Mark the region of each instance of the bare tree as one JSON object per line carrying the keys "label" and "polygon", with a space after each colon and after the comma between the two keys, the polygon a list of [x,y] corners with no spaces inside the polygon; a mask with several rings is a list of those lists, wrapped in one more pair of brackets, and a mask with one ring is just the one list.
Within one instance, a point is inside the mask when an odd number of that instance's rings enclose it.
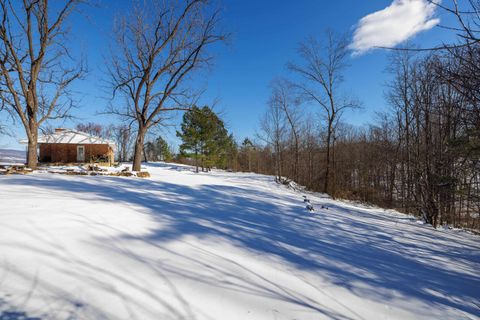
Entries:
{"label": "bare tree", "polygon": [[332,148],[334,137],[334,132],[335,126],[344,111],[359,106],[358,102],[341,94],[339,88],[343,80],[343,71],[347,67],[348,47],[348,42],[346,36],[337,36],[331,31],[326,31],[326,38],[324,43],[319,42],[313,38],[311,38],[301,43],[298,51],[302,61],[300,64],[294,63],[288,63],[289,69],[299,75],[303,81],[297,84],[303,98],[310,102],[318,104],[322,109],[326,117],[327,123],[326,148],[326,162],[324,186],[324,191],[333,195],[333,191],[331,182],[332,178]]}
{"label": "bare tree", "polygon": [[133,170],[140,170],[145,135],[150,128],[161,123],[165,112],[176,110],[187,110],[190,106],[184,102],[189,99],[191,92],[185,88],[185,82],[192,72],[210,62],[211,56],[207,55],[206,49],[215,43],[225,39],[225,35],[218,31],[219,10],[212,10],[208,0],[169,0],[160,2],[147,0],[143,6],[136,6],[130,15],[120,19],[116,29],[117,36],[116,41],[117,52],[113,55],[109,68],[114,97],[119,94],[127,101],[123,107],[110,107],[109,112],[131,120],[137,127],[133,161]]}
{"label": "bare tree", "polygon": [[78,131],[84,132],[88,134],[100,137],[107,139],[109,138],[111,134],[110,133],[111,129],[109,126],[105,126],[101,124],[92,122],[87,122],[89,123],[78,123],[75,128]]}
{"label": "bare tree", "polygon": [[387,99],[391,105],[396,124],[397,138],[401,154],[400,170],[401,188],[399,197],[402,202],[402,207],[406,208],[408,214],[413,200],[413,186],[412,145],[413,112],[412,111],[414,103],[413,99],[412,86],[415,66],[413,53],[405,50],[400,52],[394,52],[390,57],[390,65],[387,70],[392,74],[393,78],[387,85],[389,89],[386,95]]}
{"label": "bare tree", "polygon": [[300,143],[299,138],[299,122],[298,103],[294,97],[293,84],[286,80],[281,78],[276,78],[272,83],[272,92],[270,100],[270,103],[274,105],[282,111],[289,126],[291,135],[293,138],[294,155],[293,172],[293,180],[298,182],[299,151],[299,147]]}
{"label": "bare tree", "polygon": [[68,88],[73,81],[81,77],[84,72],[82,65],[72,64],[70,51],[66,43],[66,36],[68,29],[65,25],[65,21],[79,5],[86,1],[76,0],[63,1],[61,5],[54,7],[59,9],[54,11],[48,0],[25,0],[21,1],[0,0],[0,99],[9,112],[19,118],[26,132],[28,143],[27,165],[32,169],[36,168],[38,159],[37,150],[38,131],[41,124],[48,119],[64,118],[74,102],[68,95]]}
{"label": "bare tree", "polygon": [[260,128],[261,132],[257,135],[259,139],[265,142],[273,149],[275,168],[275,174],[278,182],[282,182],[283,180],[282,176],[283,172],[283,151],[286,129],[285,115],[277,103],[270,102],[267,110],[260,121]]}
{"label": "bare tree", "polygon": [[130,127],[124,124],[120,125],[110,127],[111,137],[116,143],[118,161],[123,162],[129,160],[129,154],[131,150],[132,138],[132,131]]}
{"label": "bare tree", "polygon": [[316,129],[314,117],[313,115],[307,115],[304,120],[301,129],[301,141],[303,152],[302,160],[305,162],[304,169],[303,177],[305,184],[308,188],[313,189],[315,179],[314,175],[315,165],[319,162],[315,160],[316,149],[318,149],[318,137],[319,135]]}

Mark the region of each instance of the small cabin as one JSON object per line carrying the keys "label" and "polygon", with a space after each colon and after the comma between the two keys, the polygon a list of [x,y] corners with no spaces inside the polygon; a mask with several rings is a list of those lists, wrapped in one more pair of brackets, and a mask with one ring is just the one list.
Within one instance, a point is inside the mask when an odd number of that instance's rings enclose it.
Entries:
{"label": "small cabin", "polygon": [[54,133],[40,136],[38,137],[39,157],[39,162],[44,163],[96,163],[110,165],[114,164],[115,143],[111,141],[83,132],[67,129],[58,128]]}

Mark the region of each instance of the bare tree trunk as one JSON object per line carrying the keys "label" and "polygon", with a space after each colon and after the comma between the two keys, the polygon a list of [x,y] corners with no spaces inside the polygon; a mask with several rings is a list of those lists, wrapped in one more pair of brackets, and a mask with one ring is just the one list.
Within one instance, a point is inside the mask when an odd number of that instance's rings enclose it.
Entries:
{"label": "bare tree trunk", "polygon": [[27,160],[27,166],[32,169],[34,170],[37,168],[38,162],[37,143],[37,141],[35,140],[30,140],[30,138],[28,143]]}
{"label": "bare tree trunk", "polygon": [[200,172],[199,171],[198,158],[198,150],[199,149],[195,148],[195,161],[196,173]]}
{"label": "bare tree trunk", "polygon": [[332,169],[330,175],[330,181],[329,185],[330,189],[330,194],[333,199],[335,199],[336,193],[336,165],[335,160],[336,162],[335,155],[335,146],[336,138],[334,133],[333,136],[331,148],[331,152],[332,156],[331,163]]}
{"label": "bare tree trunk", "polygon": [[328,126],[327,138],[326,145],[326,169],[325,173],[324,190],[325,194],[330,192],[330,170],[331,164],[330,160],[331,144],[332,129],[333,125],[331,121],[329,121]]}
{"label": "bare tree trunk", "polygon": [[299,142],[298,138],[297,133],[294,134],[295,138],[295,161],[294,178],[297,183],[299,180],[299,168],[298,170],[299,164]]}
{"label": "bare tree trunk", "polygon": [[143,150],[144,141],[146,130],[145,128],[139,128],[137,135],[137,137],[135,143],[134,156],[133,160],[132,171],[141,171],[142,152]]}
{"label": "bare tree trunk", "polygon": [[32,169],[34,170],[37,168],[38,162],[38,153],[37,149],[38,129],[36,122],[34,119],[30,119],[29,124],[27,131],[28,133],[28,137],[27,166]]}
{"label": "bare tree trunk", "polygon": [[120,158],[121,156],[120,162],[124,162],[127,161],[127,156],[128,158],[127,154],[128,152],[126,143],[124,144],[122,144],[121,149],[122,147],[122,152],[120,154]]}
{"label": "bare tree trunk", "polygon": [[145,149],[145,145],[143,145],[142,149],[144,158],[144,162],[146,163],[150,160],[147,159],[149,158],[147,153]]}
{"label": "bare tree trunk", "polygon": [[29,138],[28,142],[27,161],[27,166],[32,169],[34,170],[37,168],[38,162],[37,145],[37,141],[35,140],[30,140]]}

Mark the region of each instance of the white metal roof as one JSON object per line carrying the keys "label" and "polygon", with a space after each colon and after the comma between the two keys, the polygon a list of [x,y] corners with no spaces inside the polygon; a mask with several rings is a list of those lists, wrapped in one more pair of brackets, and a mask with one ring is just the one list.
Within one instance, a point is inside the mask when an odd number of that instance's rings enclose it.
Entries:
{"label": "white metal roof", "polygon": [[[64,144],[107,144],[114,148],[115,148],[115,142],[108,140],[82,132],[68,129],[64,129],[66,130],[56,132],[51,134],[39,136],[38,139],[38,143]],[[23,144],[27,144],[28,140],[24,139],[19,142]]]}

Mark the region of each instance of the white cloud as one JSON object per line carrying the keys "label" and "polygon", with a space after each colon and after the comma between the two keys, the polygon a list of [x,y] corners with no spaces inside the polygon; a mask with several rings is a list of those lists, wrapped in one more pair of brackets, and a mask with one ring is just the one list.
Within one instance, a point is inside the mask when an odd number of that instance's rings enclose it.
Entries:
{"label": "white cloud", "polygon": [[394,0],[391,5],[386,8],[363,17],[359,22],[354,33],[353,41],[350,47],[356,54],[360,54],[377,47],[393,47],[407,40],[418,33],[430,29],[439,23],[439,19],[433,17],[437,6],[425,0]]}

